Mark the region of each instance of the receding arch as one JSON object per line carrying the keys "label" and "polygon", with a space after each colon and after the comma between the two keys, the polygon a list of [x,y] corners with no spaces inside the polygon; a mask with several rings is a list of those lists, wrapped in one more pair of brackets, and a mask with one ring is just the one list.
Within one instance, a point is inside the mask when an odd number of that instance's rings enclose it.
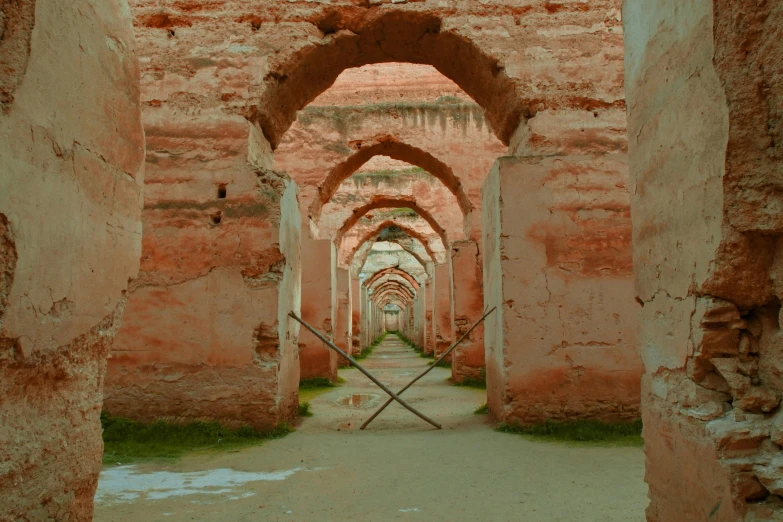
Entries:
{"label": "receding arch", "polygon": [[408,272],[398,267],[390,267],[378,271],[373,276],[366,280],[363,284],[369,288],[373,285],[375,281],[388,274],[393,274],[398,275],[408,280],[415,289],[417,290],[421,287],[414,277]]}
{"label": "receding arch", "polygon": [[[426,274],[427,272],[427,261],[423,260],[417,253],[413,251],[409,248],[403,245],[398,245],[402,249],[398,251],[392,251],[399,253],[403,252],[411,256],[422,268],[423,273]],[[363,255],[365,256],[360,260],[362,262],[356,265],[360,267],[360,272],[364,272],[364,267],[370,254],[372,251],[372,245]],[[351,264],[353,265],[353,261]]]}
{"label": "receding arch", "polygon": [[354,210],[352,215],[348,218],[338,232],[336,238],[336,242],[340,244],[345,233],[353,227],[364,215],[373,210],[380,208],[408,208],[414,211],[427,222],[440,237],[443,243],[444,248],[449,249],[449,244],[446,231],[429,212],[419,206],[413,197],[405,197],[395,198],[379,197],[373,199],[368,203],[358,209]]}
{"label": "receding arch", "polygon": [[357,142],[353,144],[358,151],[333,168],[319,187],[319,195],[311,204],[309,212],[311,218],[317,221],[320,216],[323,206],[329,202],[338,190],[341,183],[355,173],[366,163],[375,156],[384,156],[419,167],[443,183],[446,188],[455,196],[464,218],[469,215],[473,207],[464,191],[461,183],[450,167],[424,150],[402,142],[391,136],[383,136],[368,142]]}
{"label": "receding arch", "polygon": [[378,286],[376,290],[372,291],[374,296],[377,291],[379,296],[385,291],[394,290],[400,293],[405,296],[409,299],[413,299],[416,294],[400,282],[391,280],[385,282]]}
{"label": "receding arch", "polygon": [[343,70],[374,63],[403,62],[432,65],[442,74],[452,80],[484,109],[490,126],[501,141],[507,145],[523,117],[529,116],[531,111],[517,91],[517,85],[507,74],[498,59],[487,54],[457,28],[442,31],[441,20],[438,16],[408,7],[380,5],[348,9],[328,8],[315,24],[325,34],[321,39],[308,42],[287,54],[282,54],[273,62],[263,80],[261,97],[248,118],[259,125],[273,149],[277,148],[284,134],[296,118],[296,114],[332,85]]}
{"label": "receding arch", "polygon": [[390,293],[393,293],[397,295],[406,302],[408,302],[413,299],[413,296],[409,296],[401,290],[402,287],[395,288],[393,287],[386,287],[380,290],[379,290],[377,294],[373,294],[374,300],[379,300]]}
{"label": "receding arch", "polygon": [[401,309],[401,313],[407,311],[407,303],[397,296],[396,295],[392,295],[378,301],[376,304],[382,307],[391,304],[397,305]]}
{"label": "receding arch", "polygon": [[385,274],[382,278],[378,279],[374,284],[375,285],[368,287],[373,289],[378,288],[387,283],[391,282],[402,285],[411,292],[415,297],[417,290],[408,280],[397,274]]}
{"label": "receding arch", "polygon": [[380,295],[384,292],[390,290],[394,290],[411,299],[415,297],[415,293],[401,282],[397,281],[390,280],[382,283],[372,290],[372,295]]}
{"label": "receding arch", "polygon": [[[360,240],[351,251],[348,257],[348,265],[352,262],[356,254],[362,245],[376,238],[384,229],[391,227],[396,227],[400,229],[410,237],[419,241],[423,246],[427,253],[434,262],[435,258],[434,253],[430,247],[425,237],[421,234],[412,228],[391,220],[386,220],[374,228],[364,236]],[[426,267],[425,261],[416,254],[407,250],[403,245],[399,245],[404,249],[413,255],[422,265]],[[400,244],[393,240],[387,240],[393,243]]]}

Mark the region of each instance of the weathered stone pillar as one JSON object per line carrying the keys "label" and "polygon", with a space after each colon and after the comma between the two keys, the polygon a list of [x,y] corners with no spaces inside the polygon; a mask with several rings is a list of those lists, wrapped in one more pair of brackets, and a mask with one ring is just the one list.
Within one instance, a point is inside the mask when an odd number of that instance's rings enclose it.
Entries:
{"label": "weathered stone pillar", "polygon": [[783,519],[783,452],[783,419],[778,402],[783,391],[781,322],[781,237],[783,233],[783,181],[781,177],[783,98],[783,11],[779,2],[694,0],[690,2],[626,0],[623,12],[626,39],[625,62],[634,231],[634,264],[637,298],[642,304],[639,345],[645,368],[642,390],[645,447],[650,504],[646,513],[648,522],[676,520],[753,521]]}
{"label": "weathered stone pillar", "polygon": [[[203,210],[203,204],[184,203],[174,206],[159,204],[147,208],[151,231],[145,238],[145,255],[177,256],[170,264],[160,259],[141,274],[130,295],[126,315],[113,348],[105,390],[105,407],[110,413],[145,421],[157,420],[213,419],[230,426],[249,425],[265,430],[296,416],[299,373],[296,324],[286,314],[300,309],[300,224],[296,185],[284,175],[269,171],[258,171],[259,188],[250,189],[248,177],[258,177],[250,165],[244,171],[249,186],[240,194],[240,182],[229,185],[228,201],[217,203],[223,215],[218,224],[211,220],[212,209]],[[192,247],[200,244],[207,252]]]}
{"label": "weathered stone pillar", "polygon": [[360,331],[360,352],[365,350],[369,344],[368,339],[371,334],[370,311],[368,295],[368,290],[365,285],[360,283],[359,285],[360,291],[360,297],[359,301],[360,307],[360,322],[361,326]]}
{"label": "weathered stone pillar", "polygon": [[[459,241],[452,244],[451,253],[453,274],[455,330],[454,335],[456,339],[462,336],[473,323],[482,316],[484,304],[482,274],[478,245],[473,241]],[[485,380],[483,325],[478,325],[453,353],[452,362],[452,377],[455,382],[461,382],[466,379]]]}
{"label": "weathered stone pillar", "polygon": [[418,347],[423,349],[426,345],[427,315],[427,287],[426,282],[421,282],[416,299],[417,309],[417,336],[414,341]]}
{"label": "weathered stone pillar", "polygon": [[[335,344],[347,353],[351,354],[352,346],[350,335],[350,320],[351,316],[350,301],[350,275],[348,270],[337,268],[336,276],[335,295],[336,293],[335,307],[336,319]],[[347,361],[341,358],[338,365],[343,366],[347,365]]]}
{"label": "weathered stone pillar", "polygon": [[437,358],[448,349],[454,340],[454,320],[453,293],[451,261],[449,256],[443,264],[435,266],[434,282],[436,302],[435,307],[436,339],[434,352]]}
{"label": "weathered stone pillar", "polygon": [[595,196],[606,193],[625,180],[625,163],[618,159],[598,157],[499,158],[483,187],[484,240],[482,244],[485,306],[499,308],[485,323],[488,400],[492,413],[503,422],[536,423],[551,419],[593,418],[610,420],[637,419],[641,365],[635,345],[636,315],[631,267],[629,206],[627,192],[622,191],[611,198]]}
{"label": "weathered stone pillar", "polygon": [[426,316],[427,324],[426,332],[427,336],[425,347],[425,353],[429,354],[433,354],[435,349],[436,331],[436,323],[435,318],[436,308],[435,303],[436,297],[435,292],[434,269],[434,265],[430,263],[428,265],[428,273],[430,276],[426,282],[426,292],[428,297],[427,302]]}
{"label": "weathered stone pillar", "polygon": [[[330,340],[334,340],[333,305],[333,283],[335,247],[332,241],[303,238],[302,246],[302,316],[304,320],[323,332]],[[322,377],[334,381],[337,377],[338,355],[308,330],[304,329],[300,333],[299,348],[301,379],[305,379]]]}
{"label": "weathered stone pillar", "polygon": [[361,296],[360,282],[356,274],[350,272],[350,307],[351,315],[349,329],[350,327],[350,337],[352,345],[352,353],[356,354],[361,351],[361,333],[362,331],[360,306],[362,297]]}
{"label": "weathered stone pillar", "polygon": [[0,3],[0,244],[0,467],[0,517],[4,520],[91,520],[102,455],[100,415],[107,356],[123,313],[128,280],[137,276],[141,246],[141,200],[143,181],[144,137],[141,122],[138,64],[128,4],[118,0],[23,0]]}

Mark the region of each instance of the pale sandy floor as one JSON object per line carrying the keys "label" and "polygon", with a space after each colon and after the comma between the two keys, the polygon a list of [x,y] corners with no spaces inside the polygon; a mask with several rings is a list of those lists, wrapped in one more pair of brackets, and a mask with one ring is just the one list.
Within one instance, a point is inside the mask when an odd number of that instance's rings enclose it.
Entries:
{"label": "pale sandy floor", "polygon": [[[315,417],[306,418],[295,434],[263,445],[229,453],[213,453],[189,456],[173,466],[142,466],[104,469],[96,498],[95,521],[335,521],[340,520],[373,521],[403,520],[420,521],[530,521],[534,522],[641,521],[647,501],[643,473],[644,460],[641,448],[575,447],[559,444],[533,442],[517,436],[494,432],[487,415],[473,415],[473,410],[485,401],[484,392],[451,386],[446,381],[450,371],[437,368],[403,395],[415,406],[444,425],[439,432],[394,403],[365,432],[357,429],[383,399],[383,392],[354,369],[340,371],[346,384],[310,400]],[[427,361],[392,338],[364,362],[381,381],[398,390],[427,365]],[[356,407],[342,405],[339,400],[354,393],[378,395],[372,403]]]}

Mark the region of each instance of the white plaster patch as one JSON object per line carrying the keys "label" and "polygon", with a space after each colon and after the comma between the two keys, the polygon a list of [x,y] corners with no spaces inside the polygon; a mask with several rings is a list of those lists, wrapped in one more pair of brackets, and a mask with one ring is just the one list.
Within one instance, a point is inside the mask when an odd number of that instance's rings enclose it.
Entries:
{"label": "white plaster patch", "polygon": [[136,466],[130,465],[106,469],[101,473],[95,498],[97,503],[126,503],[141,499],[156,500],[180,496],[200,494],[217,494],[221,495],[234,494],[227,497],[234,500],[255,495],[251,492],[236,494],[235,489],[253,481],[282,481],[300,471],[308,471],[300,467],[289,470],[270,472],[247,472],[228,469],[217,469],[205,471],[181,473],[162,471],[146,473],[136,471]]}
{"label": "white plaster patch", "polygon": [[402,508],[398,511],[405,513],[412,512],[420,512],[422,511],[418,508],[414,508],[416,507],[412,508]]}

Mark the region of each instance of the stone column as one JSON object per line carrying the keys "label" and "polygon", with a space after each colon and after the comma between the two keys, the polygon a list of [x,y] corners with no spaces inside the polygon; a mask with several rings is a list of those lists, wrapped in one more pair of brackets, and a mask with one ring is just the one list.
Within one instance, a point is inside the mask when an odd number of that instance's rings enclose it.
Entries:
{"label": "stone column", "polygon": [[783,233],[783,179],[781,175],[783,76],[783,12],[779,2],[696,0],[691,2],[627,0],[622,13],[626,38],[625,58],[636,292],[642,307],[639,345],[646,371],[641,385],[649,504],[646,515],[649,522],[676,520],[783,520],[783,452],[783,418],[778,401],[783,393],[781,323],[781,237]]}
{"label": "stone column", "polygon": [[[302,238],[302,316],[304,320],[324,333],[330,340],[334,340],[334,330],[332,320],[332,261],[334,246],[331,241]],[[308,330],[304,329],[300,332],[299,345],[300,369],[300,379],[319,378],[326,378],[333,381],[337,379],[337,355]]]}
{"label": "stone column", "polygon": [[437,358],[448,349],[454,340],[454,322],[453,293],[451,263],[450,257],[448,257],[445,263],[435,266],[435,272],[434,281],[436,302],[435,309],[436,336],[435,349],[435,354]]}
{"label": "stone column", "polygon": [[350,273],[350,305],[351,315],[349,327],[350,329],[350,337],[352,345],[352,353],[359,353],[361,350],[361,340],[362,330],[360,305],[361,307],[361,292],[359,279],[356,274]]}
{"label": "stone column", "polygon": [[426,345],[426,338],[427,320],[426,316],[427,310],[427,305],[426,282],[421,282],[417,296],[417,336],[414,341],[418,347],[423,349]]}
{"label": "stone column", "polygon": [[[473,241],[457,241],[452,244],[451,253],[453,273],[455,330],[454,334],[455,338],[461,337],[473,323],[482,316],[484,307],[482,269],[479,260],[479,252],[478,245]],[[485,365],[484,354],[483,325],[478,325],[453,353],[452,362],[452,377],[455,382],[461,382],[466,379],[485,380]]]}
{"label": "stone column", "polygon": [[430,275],[426,283],[427,290],[426,291],[428,297],[426,314],[427,324],[427,339],[425,347],[425,353],[429,354],[433,354],[435,350],[436,330],[436,322],[435,318],[436,308],[435,304],[436,298],[435,292],[434,267],[430,262],[428,272]]}
{"label": "stone column", "polygon": [[100,414],[107,357],[126,304],[125,294],[129,279],[137,277],[141,247],[141,209],[144,178],[144,134],[142,130],[136,46],[127,3],[119,0],[37,1],[0,2],[0,72],[0,438],[0,518],[7,520],[91,520],[102,455]]}
{"label": "stone column", "polygon": [[[350,300],[350,275],[348,270],[337,268],[337,273],[335,290],[336,296],[335,306],[336,314],[336,321],[335,344],[347,353],[351,354],[352,346],[350,331],[350,321],[351,317]],[[341,366],[345,366],[349,363],[341,358],[337,363]]]}
{"label": "stone column", "polygon": [[[498,159],[483,188],[484,233],[483,256],[485,305],[499,309],[489,317],[485,329],[488,399],[492,413],[501,421],[515,423],[537,423],[552,419],[591,418],[609,420],[631,420],[638,417],[639,385],[642,368],[635,344],[638,305],[634,302],[634,288],[631,270],[630,225],[627,200],[621,194],[614,200],[597,196],[622,183],[626,166],[622,160],[600,157],[533,157]],[[578,181],[583,177],[591,180],[587,185]]]}

